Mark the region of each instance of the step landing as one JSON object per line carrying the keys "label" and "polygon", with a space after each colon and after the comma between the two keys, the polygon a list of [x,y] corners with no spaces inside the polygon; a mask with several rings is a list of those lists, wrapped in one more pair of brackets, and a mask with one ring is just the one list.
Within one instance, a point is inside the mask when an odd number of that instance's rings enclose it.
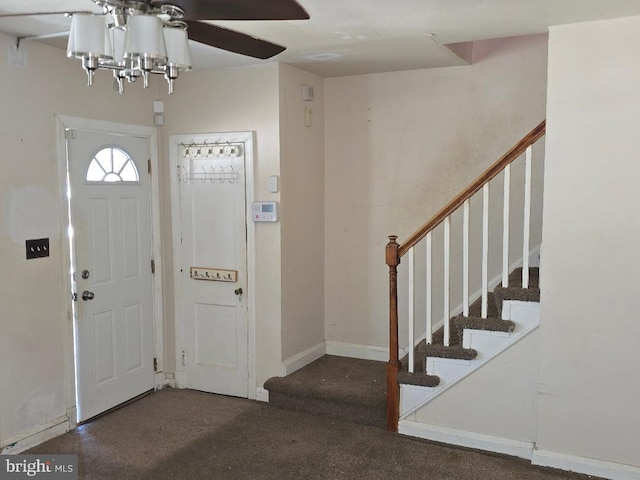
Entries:
{"label": "step landing", "polygon": [[308,413],[384,428],[386,424],[386,363],[376,361],[326,355],[286,377],[272,377],[265,382],[264,386],[269,392],[269,403],[274,407]]}

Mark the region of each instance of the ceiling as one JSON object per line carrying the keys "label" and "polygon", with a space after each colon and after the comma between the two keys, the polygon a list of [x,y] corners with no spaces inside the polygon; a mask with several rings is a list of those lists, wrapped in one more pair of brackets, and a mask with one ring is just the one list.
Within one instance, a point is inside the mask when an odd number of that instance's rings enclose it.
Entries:
{"label": "ceiling", "polygon": [[[286,46],[286,50],[273,59],[326,77],[460,65],[466,62],[444,45],[494,38],[547,32],[548,26],[635,15],[640,15],[640,0],[298,0],[310,14],[311,19],[304,21],[229,21],[211,22]],[[70,20],[62,15],[32,17],[0,18],[0,32],[16,36],[41,35],[69,31]],[[26,13],[40,11],[102,11],[90,0],[0,0],[0,13]],[[226,52],[215,48],[191,42],[194,68],[199,69],[257,64],[264,61]],[[41,40],[63,49],[66,45],[66,36]],[[465,48],[453,48],[460,53]]]}

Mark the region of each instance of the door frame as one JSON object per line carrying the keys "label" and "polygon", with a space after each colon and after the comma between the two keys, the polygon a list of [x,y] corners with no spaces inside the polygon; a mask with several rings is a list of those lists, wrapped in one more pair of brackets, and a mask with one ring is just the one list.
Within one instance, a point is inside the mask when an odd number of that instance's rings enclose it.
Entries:
{"label": "door frame", "polygon": [[185,343],[184,334],[184,320],[182,314],[183,297],[181,283],[181,276],[178,267],[183,261],[181,248],[175,248],[180,245],[181,233],[178,220],[181,216],[179,183],[179,149],[182,144],[212,143],[212,137],[224,137],[224,141],[235,142],[244,142],[245,148],[245,159],[244,163],[245,179],[245,209],[247,288],[245,298],[247,302],[248,325],[247,365],[248,369],[247,390],[249,399],[256,399],[257,390],[255,360],[256,340],[255,293],[255,231],[254,224],[251,220],[251,206],[254,199],[254,192],[255,132],[251,131],[243,132],[227,132],[171,135],[169,139],[170,183],[173,251],[174,273],[173,277],[174,291],[175,339],[176,367],[175,377],[176,387],[185,389],[186,381],[186,375],[181,358]]}
{"label": "door frame", "polygon": [[66,313],[65,370],[67,374],[65,397],[70,431],[77,426],[75,351],[73,304],[70,274],[71,269],[70,242],[68,231],[70,220],[70,207],[67,196],[68,170],[68,155],[66,143],[66,130],[79,130],[143,138],[148,142],[151,165],[150,192],[152,253],[155,264],[155,273],[152,277],[152,291],[154,346],[154,355],[157,360],[157,370],[155,374],[155,388],[160,389],[165,386],[164,369],[164,338],[162,288],[162,263],[160,225],[159,171],[158,136],[156,128],[144,126],[112,122],[55,114],[56,134],[59,212],[65,212],[59,216],[59,224],[61,251],[61,266],[64,280],[63,291],[66,297]]}

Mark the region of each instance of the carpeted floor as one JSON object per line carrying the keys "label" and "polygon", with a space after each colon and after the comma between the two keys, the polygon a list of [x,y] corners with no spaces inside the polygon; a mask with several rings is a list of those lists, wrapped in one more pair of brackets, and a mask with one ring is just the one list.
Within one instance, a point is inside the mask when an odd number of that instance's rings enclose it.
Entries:
{"label": "carpeted floor", "polygon": [[237,480],[271,479],[320,480],[346,479],[451,480],[483,479],[500,480],[584,479],[589,477],[534,467],[524,460],[435,444],[393,434],[378,428],[330,419],[320,416],[275,409],[267,404],[186,390],[164,389],[84,425],[75,430],[32,449],[29,453],[80,454],[80,479],[103,480],[123,479],[148,480],[178,479]]}

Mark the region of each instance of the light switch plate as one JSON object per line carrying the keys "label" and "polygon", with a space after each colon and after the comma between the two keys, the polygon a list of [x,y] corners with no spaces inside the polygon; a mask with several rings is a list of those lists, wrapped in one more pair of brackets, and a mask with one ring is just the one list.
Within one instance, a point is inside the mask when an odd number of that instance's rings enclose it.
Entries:
{"label": "light switch plate", "polygon": [[40,258],[49,256],[49,238],[38,239],[26,240],[26,259]]}

